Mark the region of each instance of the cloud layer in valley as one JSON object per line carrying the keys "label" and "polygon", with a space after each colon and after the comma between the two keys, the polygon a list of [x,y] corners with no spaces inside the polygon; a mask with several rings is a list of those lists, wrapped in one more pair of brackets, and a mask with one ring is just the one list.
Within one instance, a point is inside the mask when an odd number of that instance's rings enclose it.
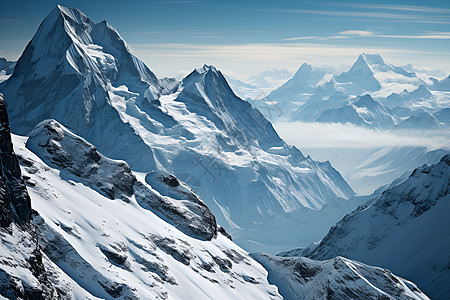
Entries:
{"label": "cloud layer in valley", "polygon": [[297,122],[293,123],[275,123],[274,126],[280,135],[287,143],[295,145],[301,149],[316,148],[371,148],[387,146],[424,146],[433,149],[449,147],[450,135],[449,130],[435,131],[413,131],[383,132],[376,130],[360,127],[349,123],[345,124],[337,123],[312,123]]}

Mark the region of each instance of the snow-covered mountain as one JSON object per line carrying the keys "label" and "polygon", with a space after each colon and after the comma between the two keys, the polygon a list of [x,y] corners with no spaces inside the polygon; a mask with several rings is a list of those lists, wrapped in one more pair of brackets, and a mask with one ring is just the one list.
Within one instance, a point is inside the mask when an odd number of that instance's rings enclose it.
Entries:
{"label": "snow-covered mountain", "polygon": [[338,108],[330,108],[322,112],[318,118],[314,121],[329,123],[350,123],[369,128],[386,129],[390,129],[395,126],[394,119],[389,110],[373,99],[369,94],[363,96],[359,96],[345,105]]}
{"label": "snow-covered mountain", "polygon": [[1,58],[0,56],[0,83],[6,80],[10,77],[14,70],[16,64],[17,63],[12,61],[8,61],[4,58]]}
{"label": "snow-covered mountain", "polygon": [[422,109],[433,109],[437,107],[436,98],[430,91],[424,83],[416,89],[409,93],[406,89],[400,93],[393,93],[385,98],[381,98],[380,101],[383,104],[391,108],[400,107],[407,108],[412,111]]}
{"label": "snow-covered mountain", "polygon": [[276,103],[277,107],[279,107],[282,112],[281,116],[277,119],[283,119],[287,117],[300,106],[305,103],[318,86],[324,83],[332,77],[332,75],[330,71],[324,68],[319,68],[313,67],[307,63],[303,63],[294,75],[294,76],[281,86],[269,94],[264,100],[269,103]]}
{"label": "snow-covered mountain", "polygon": [[124,159],[133,171],[147,172],[158,170],[174,174],[195,189],[222,224],[228,228],[246,225],[250,222],[269,215],[291,211],[301,207],[319,209],[332,197],[348,198],[354,193],[337,171],[327,162],[321,163],[304,156],[299,150],[286,144],[260,112],[234,94],[221,72],[209,65],[195,70],[180,83],[171,79],[159,79],[139,60],[130,53],[124,41],[114,29],[105,22],[95,23],[78,10],[58,6],[46,18],[18,61],[14,74],[0,86],[7,99],[13,132],[24,135],[29,133],[40,121],[53,119],[94,145],[101,152],[113,159]]}
{"label": "snow-covered mountain", "polygon": [[[94,146],[53,120],[47,120],[39,124],[29,137],[13,136],[15,151],[18,155],[31,199],[31,203],[20,173],[20,169],[10,143],[2,143],[10,136],[4,118],[5,107],[0,99],[1,134],[2,138],[0,194],[2,206],[0,260],[0,294],[8,298],[79,299],[121,298],[152,299],[210,298],[234,299],[241,296],[250,299],[279,299],[277,288],[268,284],[266,271],[245,252],[232,242],[223,228],[217,226],[214,217],[199,197],[188,187],[172,175],[152,172],[147,174],[133,173],[125,162],[112,160],[99,153]],[[12,149],[6,153],[3,144]],[[31,217],[31,206],[35,211]]]}
{"label": "snow-covered mountain", "polygon": [[450,108],[445,108],[439,111],[432,113],[426,111],[417,113],[400,123],[394,128],[397,130],[435,130],[447,128],[450,126]]}
{"label": "snow-covered mountain", "polygon": [[[2,240],[0,247],[0,295],[7,298],[68,299],[134,298],[139,299],[215,299],[281,299],[278,289],[284,293],[286,284],[272,285],[267,280],[278,282],[277,275],[280,269],[269,264],[278,259],[264,255],[253,255],[271,270],[269,274],[259,263],[232,242],[225,231],[216,225],[214,217],[199,197],[182,182],[172,175],[160,172],[140,173],[132,172],[125,162],[112,160],[99,153],[95,147],[54,120],[44,120],[30,133],[30,137],[14,136],[14,149],[19,158],[31,199],[24,185],[17,158],[13,152],[4,102],[0,94],[0,135],[2,139],[0,157],[0,199],[2,206],[0,236]],[[398,297],[427,298],[413,284],[395,276],[388,271],[365,266],[356,262],[337,258],[332,264],[316,262],[306,259],[283,259],[284,274],[288,269],[300,284],[294,286],[294,291],[303,291],[305,282],[318,281],[307,289],[309,296],[324,295],[324,285],[319,272],[326,275],[333,271],[334,294],[365,296],[390,294]],[[361,275],[351,277],[347,266],[358,269]],[[289,299],[289,294],[283,294],[285,299]],[[31,204],[35,210],[31,216]],[[401,282],[401,286],[391,284]],[[318,271],[313,274],[307,270]]]}
{"label": "snow-covered mountain", "polygon": [[[347,103],[343,99],[348,101],[354,97],[369,94],[376,100],[383,99],[394,93],[400,93],[405,90],[411,91],[426,83],[425,81],[418,77],[413,73],[408,72],[401,68],[385,62],[381,56],[377,54],[370,54],[362,53],[354,63],[349,70],[338,75],[334,75],[329,69],[314,68],[305,63],[300,68],[292,79],[269,95],[268,98],[277,103],[278,106],[282,108],[284,115],[277,120],[292,120],[311,121],[319,116],[316,110],[324,111],[329,108],[337,108]],[[323,108],[322,103],[326,106],[331,102],[335,102],[335,106]],[[402,102],[408,101],[402,95]],[[316,116],[311,118],[311,113]],[[336,103],[336,99],[341,100]]]}
{"label": "snow-covered mountain", "polygon": [[406,300],[419,299],[429,299],[415,284],[393,274],[388,270],[367,265],[341,257],[337,257],[326,261],[316,261],[303,257],[280,257],[257,253],[251,255],[269,271],[268,281],[278,286],[280,294],[286,299],[402,299]]}
{"label": "snow-covered mountain", "polygon": [[450,155],[446,155],[436,164],[430,166],[426,165],[417,169],[403,182],[386,190],[380,195],[373,198],[337,223],[322,240],[318,245],[314,245],[304,251],[303,255],[316,259],[323,260],[342,256],[369,264],[388,268],[398,275],[413,281],[428,295],[435,299],[444,299],[450,292],[448,281],[450,277],[450,271],[448,267],[450,247],[450,237],[447,232],[450,227],[450,220],[447,215],[450,210]]}
{"label": "snow-covered mountain", "polygon": [[445,78],[439,81],[435,79],[430,89],[440,91],[450,92],[450,75]]}

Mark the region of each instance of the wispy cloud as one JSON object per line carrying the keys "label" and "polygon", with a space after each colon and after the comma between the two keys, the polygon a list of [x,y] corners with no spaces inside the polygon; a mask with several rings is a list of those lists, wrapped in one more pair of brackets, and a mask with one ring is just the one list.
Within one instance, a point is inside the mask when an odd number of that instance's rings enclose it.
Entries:
{"label": "wispy cloud", "polygon": [[328,123],[318,123],[290,122],[288,123],[275,123],[274,125],[277,131],[283,139],[290,144],[296,145],[302,149],[315,148],[372,148],[388,146],[424,146],[430,148],[435,148],[448,147],[450,135],[447,131],[425,131],[418,135],[417,131],[387,132],[381,132],[376,130],[360,127],[352,124]]}
{"label": "wispy cloud", "polygon": [[323,40],[334,39],[357,38],[386,38],[409,39],[427,39],[442,40],[446,40],[450,39],[450,32],[439,32],[435,31],[422,33],[423,34],[409,35],[405,35],[397,34],[393,35],[385,34],[378,34],[373,31],[363,30],[345,30],[347,31],[342,31],[330,36],[314,36],[294,37],[282,39],[286,41],[305,40]]}
{"label": "wispy cloud", "polygon": [[323,15],[341,17],[359,17],[364,18],[383,19],[398,20],[404,22],[418,22],[437,23],[442,24],[440,23],[448,24],[450,16],[444,15],[434,16],[411,14],[402,14],[385,12],[365,11],[344,11],[322,10],[314,10],[292,9],[250,9],[248,10],[261,12],[284,13],[314,14]]}
{"label": "wispy cloud", "polygon": [[366,30],[345,30],[347,31],[342,31],[338,33],[341,35],[359,36],[361,36],[365,37],[374,35],[374,32]]}
{"label": "wispy cloud", "polygon": [[432,13],[441,14],[450,13],[450,9],[433,7],[423,6],[401,5],[383,5],[361,4],[334,4],[334,6],[349,7],[367,8],[372,9],[392,10],[399,11],[415,12],[424,13]]}

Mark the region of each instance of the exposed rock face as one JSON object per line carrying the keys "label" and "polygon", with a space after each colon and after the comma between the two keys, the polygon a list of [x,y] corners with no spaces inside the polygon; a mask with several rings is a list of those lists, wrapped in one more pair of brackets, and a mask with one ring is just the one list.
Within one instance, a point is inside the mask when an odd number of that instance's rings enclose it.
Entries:
{"label": "exposed rock face", "polygon": [[7,113],[3,95],[0,94],[0,227],[8,227],[13,222],[22,225],[26,224],[30,219],[32,211],[30,199],[23,181],[19,164],[13,150]]}
{"label": "exposed rock face", "polygon": [[4,98],[0,93],[0,241],[0,295],[10,299],[54,299],[59,296],[47,277],[47,272],[43,262],[43,256],[38,243],[38,238],[33,226],[30,222],[32,213],[31,201],[23,180],[18,160],[13,149]]}

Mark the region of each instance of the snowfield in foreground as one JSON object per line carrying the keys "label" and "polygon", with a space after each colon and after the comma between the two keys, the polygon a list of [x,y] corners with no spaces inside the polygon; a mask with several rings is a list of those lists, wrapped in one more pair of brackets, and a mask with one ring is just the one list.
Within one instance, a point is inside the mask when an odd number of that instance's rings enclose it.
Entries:
{"label": "snowfield in foreground", "polygon": [[[40,214],[32,220],[37,226],[41,237],[40,243],[48,257],[46,264],[53,265],[54,272],[49,275],[58,278],[60,273],[65,273],[61,280],[56,280],[56,286],[70,297],[79,298],[106,298],[117,297],[147,299],[169,298],[174,299],[209,299],[213,298],[230,299],[243,297],[247,299],[279,299],[277,288],[267,283],[267,272],[246,253],[221,233],[217,233],[210,240],[194,238],[182,232],[186,227],[180,226],[181,230],[165,221],[149,208],[142,205],[137,198],[141,190],[134,190],[131,194],[112,199],[103,194],[101,185],[94,181],[85,181],[84,174],[68,176],[64,171],[45,164],[41,159],[25,147],[28,138],[14,136],[15,151],[20,158],[34,209]],[[75,140],[78,147],[87,147],[85,153],[92,155],[92,146],[66,131],[58,149],[67,156],[51,155],[52,149],[39,142],[35,143],[36,148],[43,147],[45,152],[54,159],[74,165],[87,158],[82,156],[72,160],[64,147]],[[193,206],[187,201],[172,199],[159,193],[137,176],[140,188],[148,190],[147,198],[159,198],[163,201],[184,202],[188,210]],[[112,174],[111,168],[104,168],[106,164],[93,162],[88,166],[99,173]],[[111,187],[106,179],[104,185]],[[184,222],[179,215],[178,222]],[[172,189],[169,185],[165,191]]]}

